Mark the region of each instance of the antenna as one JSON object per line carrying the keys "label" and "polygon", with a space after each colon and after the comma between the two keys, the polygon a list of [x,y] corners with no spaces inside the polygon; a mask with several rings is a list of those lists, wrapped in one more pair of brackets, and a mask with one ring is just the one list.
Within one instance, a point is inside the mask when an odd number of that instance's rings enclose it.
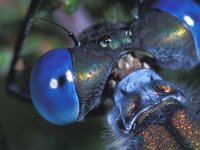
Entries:
{"label": "antenna", "polygon": [[77,45],[79,48],[80,44],[80,43],[76,38],[73,33],[69,31],[65,28],[62,26],[58,24],[53,21],[46,19],[38,17],[34,17],[34,18],[44,20],[42,21],[46,21],[55,25],[56,25],[68,33],[68,35],[73,41],[76,47]]}

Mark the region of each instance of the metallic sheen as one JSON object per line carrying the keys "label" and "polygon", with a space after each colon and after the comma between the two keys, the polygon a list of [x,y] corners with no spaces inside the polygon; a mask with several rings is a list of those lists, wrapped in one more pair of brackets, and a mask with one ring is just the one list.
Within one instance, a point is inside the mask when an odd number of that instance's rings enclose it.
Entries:
{"label": "metallic sheen", "polygon": [[168,130],[164,125],[158,124],[151,124],[153,125],[149,125],[147,128],[143,129],[139,135],[142,136],[143,140],[142,148],[145,150],[178,150],[182,150],[181,146],[178,144],[175,138]]}
{"label": "metallic sheen", "polygon": [[80,102],[80,109],[79,118],[80,120],[92,109],[97,105],[100,103],[100,97],[104,88],[106,82],[112,68],[112,67],[116,62],[121,53],[121,49],[114,50],[106,49],[99,48],[94,45],[95,46],[82,50],[84,49],[74,48],[70,50],[72,56],[74,72],[75,72],[75,81],[77,92]]}
{"label": "metallic sheen", "polygon": [[133,33],[134,37],[132,44],[129,49],[137,49],[146,51],[153,55],[157,61],[158,65],[168,68],[175,69],[189,69],[193,67],[199,63],[197,59],[196,49],[193,35],[191,31],[179,20],[175,17],[170,14],[163,12],[155,10],[151,10],[143,17],[132,22],[130,26]]}
{"label": "metallic sheen", "polygon": [[196,51],[199,62],[200,60],[200,6],[192,0],[158,0],[152,7],[168,13],[176,17],[177,18],[191,31],[194,38]]}
{"label": "metallic sheen", "polygon": [[180,110],[175,113],[174,114],[172,118],[172,125],[175,127],[182,138],[182,142],[187,145],[191,149],[196,149],[194,150],[200,149],[200,129],[199,118],[193,118],[195,117],[186,111],[184,110]]}

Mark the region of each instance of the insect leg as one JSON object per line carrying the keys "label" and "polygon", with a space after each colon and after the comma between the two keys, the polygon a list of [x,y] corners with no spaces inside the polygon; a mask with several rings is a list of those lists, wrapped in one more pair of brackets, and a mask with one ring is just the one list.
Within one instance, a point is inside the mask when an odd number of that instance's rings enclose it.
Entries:
{"label": "insect leg", "polygon": [[14,48],[14,53],[12,61],[8,75],[7,80],[6,87],[7,91],[26,100],[30,99],[30,97],[29,92],[23,89],[17,85],[16,81],[15,80],[16,73],[15,68],[17,62],[19,57],[20,52],[22,48],[22,46],[26,36],[28,33],[32,24],[32,18],[36,11],[40,3],[40,1],[38,0],[31,0],[31,2],[26,15],[22,23],[21,29],[17,39],[17,41]]}

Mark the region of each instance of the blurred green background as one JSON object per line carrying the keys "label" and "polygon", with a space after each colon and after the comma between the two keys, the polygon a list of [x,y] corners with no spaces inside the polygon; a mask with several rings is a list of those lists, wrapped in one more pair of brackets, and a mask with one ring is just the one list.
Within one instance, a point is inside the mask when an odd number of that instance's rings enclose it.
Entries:
{"label": "blurred green background", "polygon": [[[102,138],[103,134],[106,128],[105,118],[101,117],[91,118],[87,118],[85,121],[65,126],[55,126],[42,119],[30,103],[27,103],[5,92],[5,81],[13,53],[13,49],[20,27],[22,21],[31,0],[0,0],[0,150],[81,150],[100,150],[105,149],[105,139]],[[80,2],[77,0],[68,0],[68,5],[64,2],[52,0],[47,1],[44,0],[44,3],[39,8],[36,15],[45,18],[57,21],[60,24],[66,27],[72,32],[76,32],[78,27],[82,26],[86,27],[97,22],[105,21],[125,21],[130,20],[135,13],[137,9],[135,9],[135,1],[129,0],[125,1],[115,0],[103,0],[99,1],[87,0]],[[61,31],[55,26],[48,23],[37,20],[34,21],[33,27],[26,40],[21,55],[24,61],[19,61],[18,65],[19,70],[24,70],[23,73],[19,73],[17,78],[20,85],[28,88],[30,71],[34,63],[41,54],[53,48],[62,47],[70,47],[70,41],[67,41],[66,34]],[[190,72],[179,71],[161,70],[160,72],[165,78],[176,82],[183,81],[187,81],[186,85],[192,89],[198,89],[200,81],[199,75],[200,71],[199,66]],[[80,22],[81,23],[73,22],[73,18],[68,18],[66,14],[73,14],[82,6],[84,10],[83,16],[75,16]],[[67,22],[72,22],[78,26],[75,28]],[[80,21],[80,20],[85,18],[86,22]]]}

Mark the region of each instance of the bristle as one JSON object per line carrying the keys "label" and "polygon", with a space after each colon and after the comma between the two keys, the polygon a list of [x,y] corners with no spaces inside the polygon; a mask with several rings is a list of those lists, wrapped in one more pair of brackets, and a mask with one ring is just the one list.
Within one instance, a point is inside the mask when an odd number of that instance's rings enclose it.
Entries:
{"label": "bristle", "polygon": [[106,143],[104,144],[108,145],[107,148],[109,150],[140,150],[141,148],[141,139],[138,137],[133,136],[131,135],[119,133],[115,131],[113,131],[113,129],[107,125],[106,126],[106,131],[103,132],[102,137]]}

